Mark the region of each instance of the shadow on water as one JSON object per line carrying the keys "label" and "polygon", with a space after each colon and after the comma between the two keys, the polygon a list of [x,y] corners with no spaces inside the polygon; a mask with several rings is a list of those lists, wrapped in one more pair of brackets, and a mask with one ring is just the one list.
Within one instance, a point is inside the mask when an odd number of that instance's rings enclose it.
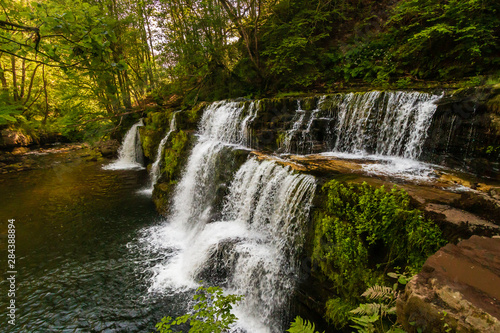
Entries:
{"label": "shadow on water", "polygon": [[137,250],[135,244],[140,229],[159,222],[151,198],[135,193],[148,182],[146,170],[102,170],[102,163],[75,159],[70,162],[64,161],[65,156],[58,156],[59,161],[50,156],[45,167],[33,170],[0,175],[0,268],[3,275],[7,270],[7,219],[15,219],[16,233],[16,326],[7,323],[8,285],[4,277],[0,285],[0,332],[136,332],[153,331],[155,323],[167,313],[174,314],[177,302],[167,296],[148,296],[148,268],[154,265],[154,260]]}

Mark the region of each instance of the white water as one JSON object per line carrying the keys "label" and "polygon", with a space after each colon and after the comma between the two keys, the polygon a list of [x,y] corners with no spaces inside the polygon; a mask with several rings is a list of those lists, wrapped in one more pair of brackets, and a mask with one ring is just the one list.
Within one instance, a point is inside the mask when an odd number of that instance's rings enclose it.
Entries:
{"label": "white water", "polygon": [[102,168],[109,170],[137,169],[143,169],[143,155],[142,150],[141,143],[138,131],[138,127],[144,126],[142,119],[132,126],[127,132],[124,138],[123,142],[118,151],[119,156],[118,160]]}
{"label": "white water", "polygon": [[412,159],[418,159],[423,143],[427,136],[427,131],[437,106],[435,103],[441,96],[415,92],[387,92],[383,93],[376,91],[364,94],[347,94],[338,106],[339,110],[338,121],[336,127],[336,134],[337,138],[333,151],[340,152],[374,154],[386,156],[397,156]]}
{"label": "white water", "polygon": [[292,148],[291,146],[292,140],[303,124],[305,116],[306,115],[304,110],[302,110],[300,100],[298,100],[297,103],[297,109],[293,119],[292,118],[293,123],[292,128],[285,133],[285,137],[283,141],[282,146],[280,147],[284,153],[290,153]]}
{"label": "white water", "polygon": [[437,108],[436,103],[442,96],[413,92],[384,92],[375,91],[367,93],[361,93],[339,94],[320,98],[315,109],[309,113],[302,110],[299,102],[297,112],[292,121],[291,127],[286,133],[280,152],[287,154],[294,153],[310,153],[316,150],[313,132],[314,121],[319,120],[324,128],[315,128],[325,134],[322,139],[323,149],[321,155],[342,159],[362,160],[362,168],[366,173],[390,176],[418,181],[430,180],[435,174],[435,166],[418,161],[434,114]]}
{"label": "white water", "polygon": [[297,279],[296,255],[303,242],[302,228],[308,215],[316,184],[312,176],[293,174],[289,169],[269,161],[259,162],[252,158],[240,167],[228,189],[219,221],[212,221],[215,173],[220,166],[221,155],[228,150],[250,142],[247,126],[256,117],[253,103],[247,110],[238,102],[218,102],[206,108],[199,127],[199,141],[191,152],[185,171],[176,191],[170,216],[162,225],[146,230],[142,241],[149,252],[162,253],[165,258],[153,268],[150,292],[173,293],[192,290],[203,277],[207,283],[221,284],[230,292],[244,295],[246,300],[235,310],[239,321],[234,330],[242,329],[249,333],[272,332],[282,332],[281,322],[286,313],[289,297]]}
{"label": "white water", "polygon": [[338,159],[358,161],[363,171],[370,175],[381,175],[417,182],[431,181],[437,177],[436,170],[444,171],[445,169],[439,166],[419,161],[401,157],[393,156],[386,156],[373,154],[351,153],[344,153],[328,152],[319,154],[319,155]]}
{"label": "white water", "polygon": [[[222,220],[208,223],[204,218],[192,219],[187,223],[181,223],[177,220],[168,222],[161,226],[150,230],[146,237],[153,251],[163,248],[172,254],[168,259],[155,267],[153,279],[150,290],[156,292],[161,291],[180,292],[197,287],[203,273],[208,269],[210,278],[217,279],[218,273],[223,276],[223,284],[229,293],[244,295],[245,299],[235,312],[239,320],[236,328],[252,333],[267,332],[282,332],[281,322],[286,315],[290,295],[297,281],[298,265],[296,255],[303,242],[303,228],[308,215],[315,188],[315,179],[311,176],[293,174],[290,170],[270,161],[259,162],[251,158],[238,171],[226,197]],[[222,257],[222,261],[214,264],[214,257],[215,253]]]}

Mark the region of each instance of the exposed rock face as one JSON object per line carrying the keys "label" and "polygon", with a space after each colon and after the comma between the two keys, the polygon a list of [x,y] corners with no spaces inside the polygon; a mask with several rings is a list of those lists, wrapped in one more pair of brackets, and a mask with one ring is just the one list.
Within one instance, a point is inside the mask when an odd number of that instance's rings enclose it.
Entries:
{"label": "exposed rock face", "polygon": [[32,141],[31,137],[25,135],[19,132],[14,131],[7,129],[5,129],[1,131],[0,143],[0,147],[9,147],[22,146],[26,146],[32,143]]}
{"label": "exposed rock face", "polygon": [[476,174],[493,177],[498,171],[500,160],[500,117],[496,109],[497,103],[493,103],[499,95],[499,89],[469,89],[446,96],[442,98],[434,115],[431,126],[428,131],[428,137],[424,145],[423,153],[421,157],[423,160],[461,169],[465,168]]}
{"label": "exposed rock face", "polygon": [[458,332],[500,332],[500,238],[489,238],[473,236],[469,239],[461,242],[457,245],[448,244],[427,260],[421,271],[407,286],[404,294],[398,299],[397,308],[398,319],[408,332],[417,332],[418,327],[425,332]]}

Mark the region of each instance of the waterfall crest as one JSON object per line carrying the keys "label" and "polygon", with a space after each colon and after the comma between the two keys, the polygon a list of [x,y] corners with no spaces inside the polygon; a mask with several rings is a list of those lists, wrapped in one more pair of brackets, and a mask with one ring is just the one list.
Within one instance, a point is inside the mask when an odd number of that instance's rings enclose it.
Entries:
{"label": "waterfall crest", "polygon": [[138,131],[138,127],[144,126],[143,120],[141,119],[128,130],[118,151],[118,160],[104,167],[104,169],[111,170],[134,169],[143,169],[143,155],[140,137]]}

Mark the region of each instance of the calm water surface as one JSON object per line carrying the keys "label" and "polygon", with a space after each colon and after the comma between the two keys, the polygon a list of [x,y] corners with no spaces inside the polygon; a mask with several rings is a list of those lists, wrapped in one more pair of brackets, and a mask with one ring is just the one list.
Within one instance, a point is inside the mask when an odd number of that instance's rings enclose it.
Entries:
{"label": "calm water surface", "polygon": [[[102,170],[102,162],[93,162],[78,158],[67,161],[67,155],[40,156],[45,165],[42,169],[0,175],[0,269],[3,276],[0,285],[0,332],[152,332],[155,325],[165,314],[176,315],[184,310],[178,308],[175,296],[161,296],[148,293],[149,268],[156,263],[150,253],[141,252],[136,244],[141,229],[160,222],[151,199],[136,192],[147,184],[147,171],[119,170]],[[16,326],[10,325],[6,316],[8,301],[5,274],[7,270],[7,219],[15,219],[16,233],[16,281],[17,285],[16,302]]]}

